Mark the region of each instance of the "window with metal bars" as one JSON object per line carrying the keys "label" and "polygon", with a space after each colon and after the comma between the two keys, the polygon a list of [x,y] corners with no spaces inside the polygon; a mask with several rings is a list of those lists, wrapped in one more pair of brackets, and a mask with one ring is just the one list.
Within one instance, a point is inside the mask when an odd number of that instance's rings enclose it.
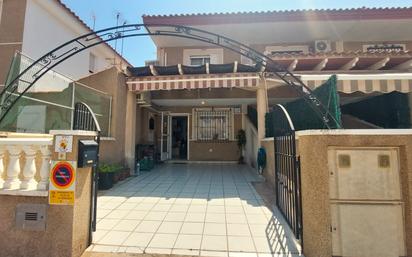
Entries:
{"label": "window with metal bars", "polygon": [[231,109],[194,109],[194,135],[196,140],[201,141],[227,141],[232,139],[232,123],[233,125],[232,117],[233,117]]}

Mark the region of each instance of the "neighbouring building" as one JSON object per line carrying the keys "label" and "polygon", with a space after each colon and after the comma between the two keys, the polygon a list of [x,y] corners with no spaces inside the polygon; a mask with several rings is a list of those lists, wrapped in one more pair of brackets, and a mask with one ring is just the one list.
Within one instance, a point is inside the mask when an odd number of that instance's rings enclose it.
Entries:
{"label": "neighbouring building", "polygon": [[[59,45],[67,41],[93,31],[81,19],[59,0],[0,0],[0,86],[4,85],[11,62],[16,52],[21,52],[27,57],[35,60]],[[131,65],[107,44],[103,44],[85,51],[77,55],[58,66],[55,70],[63,75],[76,80],[102,70],[106,69],[115,65],[119,67]]]}

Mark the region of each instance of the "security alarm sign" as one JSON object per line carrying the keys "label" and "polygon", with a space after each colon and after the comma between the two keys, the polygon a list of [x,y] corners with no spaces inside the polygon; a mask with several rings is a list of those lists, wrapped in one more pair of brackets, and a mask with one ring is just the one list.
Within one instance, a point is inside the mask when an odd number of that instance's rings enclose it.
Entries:
{"label": "security alarm sign", "polygon": [[49,204],[62,205],[73,205],[74,203],[75,193],[74,195],[75,190],[76,170],[75,171],[76,162],[72,161],[59,161],[52,163],[52,167],[50,173],[49,196]]}

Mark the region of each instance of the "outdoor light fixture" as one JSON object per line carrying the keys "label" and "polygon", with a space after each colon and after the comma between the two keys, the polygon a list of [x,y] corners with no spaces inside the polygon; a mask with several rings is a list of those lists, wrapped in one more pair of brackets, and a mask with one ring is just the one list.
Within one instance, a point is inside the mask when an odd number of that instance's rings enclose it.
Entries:
{"label": "outdoor light fixture", "polygon": [[201,105],[205,105],[206,102],[203,100],[202,102],[201,100]]}

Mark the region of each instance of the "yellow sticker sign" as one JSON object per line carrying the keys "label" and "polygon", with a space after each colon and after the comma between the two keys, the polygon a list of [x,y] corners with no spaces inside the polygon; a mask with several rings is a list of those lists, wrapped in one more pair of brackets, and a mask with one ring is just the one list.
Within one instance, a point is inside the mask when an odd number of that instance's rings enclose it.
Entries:
{"label": "yellow sticker sign", "polygon": [[64,205],[74,205],[74,191],[64,191],[50,190],[49,195],[49,204]]}
{"label": "yellow sticker sign", "polygon": [[49,196],[49,204],[54,205],[74,205],[75,195],[75,191],[76,169],[76,162],[72,161],[56,161],[52,163],[52,167],[50,171]]}

